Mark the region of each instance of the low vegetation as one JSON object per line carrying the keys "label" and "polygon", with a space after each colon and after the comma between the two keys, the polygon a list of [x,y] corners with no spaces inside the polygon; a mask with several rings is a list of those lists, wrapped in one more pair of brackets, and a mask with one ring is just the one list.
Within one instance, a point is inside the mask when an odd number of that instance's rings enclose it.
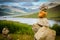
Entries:
{"label": "low vegetation", "polygon": [[[13,40],[34,40],[34,34],[32,30],[32,26],[27,24],[16,22],[3,20],[0,20],[0,40],[8,40],[8,39],[3,37],[1,33],[2,29],[5,27],[7,27],[10,31],[9,35],[11,36]],[[60,31],[59,33],[60,29],[60,25],[54,24],[54,25],[51,29],[55,30],[57,33],[56,40],[60,40]]]}
{"label": "low vegetation", "polygon": [[31,25],[21,23],[12,21],[0,20],[0,34],[2,30],[5,26],[6,27],[10,30],[10,33],[14,33],[25,34],[33,34],[32,27]]}
{"label": "low vegetation", "polygon": [[55,23],[51,29],[55,30],[56,31],[56,35],[60,35],[60,25],[56,24]]}

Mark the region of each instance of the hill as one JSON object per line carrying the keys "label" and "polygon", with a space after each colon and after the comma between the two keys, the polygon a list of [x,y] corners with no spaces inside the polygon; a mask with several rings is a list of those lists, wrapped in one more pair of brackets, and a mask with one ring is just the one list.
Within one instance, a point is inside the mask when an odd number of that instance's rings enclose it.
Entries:
{"label": "hill", "polygon": [[[60,20],[60,5],[56,6],[47,10],[48,13],[47,18],[49,19]],[[17,16],[19,17],[30,18],[37,18],[38,12],[37,13],[29,14],[31,15],[21,16]]]}
{"label": "hill", "polygon": [[57,6],[47,10],[48,14],[48,16],[47,16],[49,19],[60,20],[60,5]]}
{"label": "hill", "polygon": [[14,21],[1,20],[0,21],[0,40],[8,40],[8,38],[4,37],[3,37],[1,33],[3,28],[7,27],[8,28],[10,32],[9,33],[10,37],[12,37],[12,40],[19,40],[17,39],[22,40],[33,40],[34,37],[33,36],[34,34],[32,30],[32,26],[27,24],[21,23]]}
{"label": "hill", "polygon": [[15,16],[18,17],[29,18],[37,18],[38,16],[37,17],[38,13],[38,12],[32,14],[21,16]]}
{"label": "hill", "polygon": [[[32,29],[32,26],[27,24],[21,23],[14,21],[1,20],[0,21],[0,34],[2,30],[2,29],[6,27],[9,29],[10,33],[15,33],[24,34],[33,34]],[[31,33],[31,32],[32,32],[32,33]]]}

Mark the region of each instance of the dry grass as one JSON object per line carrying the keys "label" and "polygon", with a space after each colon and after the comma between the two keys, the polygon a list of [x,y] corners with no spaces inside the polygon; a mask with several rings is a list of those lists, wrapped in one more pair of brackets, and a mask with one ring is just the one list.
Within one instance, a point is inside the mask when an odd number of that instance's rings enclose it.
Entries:
{"label": "dry grass", "polygon": [[[25,35],[19,34],[10,34],[13,40],[34,40],[34,39],[33,35],[29,35],[23,34]],[[3,38],[1,34],[0,35],[0,40],[9,40],[7,38]],[[56,40],[60,40],[60,36],[56,36]]]}
{"label": "dry grass", "polygon": [[[25,35],[21,34],[10,34],[13,40],[19,40],[17,39],[22,40],[34,40],[34,39],[33,35],[29,35],[23,34]],[[0,35],[0,40],[9,40],[7,38],[3,38],[1,34]]]}

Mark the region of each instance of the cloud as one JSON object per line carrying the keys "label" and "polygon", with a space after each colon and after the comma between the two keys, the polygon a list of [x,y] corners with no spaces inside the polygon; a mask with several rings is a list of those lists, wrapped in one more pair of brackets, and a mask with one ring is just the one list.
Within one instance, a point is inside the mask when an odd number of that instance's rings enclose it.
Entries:
{"label": "cloud", "polygon": [[15,3],[17,2],[13,3],[15,2],[5,2],[2,4],[6,5],[19,7],[29,9],[37,9],[40,5],[44,3],[45,2],[21,2]]}
{"label": "cloud", "polygon": [[34,2],[45,1],[53,1],[60,2],[60,0],[0,0],[0,2]]}
{"label": "cloud", "polygon": [[0,2],[36,2],[40,0],[38,0],[0,0]]}
{"label": "cloud", "polygon": [[0,2],[34,2],[45,1],[49,1],[47,0],[0,0]]}
{"label": "cloud", "polygon": [[[53,2],[56,1],[57,2],[59,1],[60,2],[60,0],[33,0],[33,1],[36,1],[36,2],[31,2],[32,0],[26,0],[26,2],[21,2],[21,1],[23,1],[23,0],[15,0],[15,1],[20,1],[20,2],[18,2],[16,3],[16,2],[6,2],[4,3],[5,5],[10,5],[10,6],[17,6],[17,7],[22,7],[23,8],[29,9],[30,8],[30,9],[35,9],[38,8],[39,6],[42,5],[43,3],[45,3],[45,2]],[[12,0],[6,0],[6,1],[12,1]],[[5,0],[0,0],[0,1],[5,1]],[[29,3],[28,1],[30,1]],[[14,1],[14,0],[13,0]]]}
{"label": "cloud", "polygon": [[60,2],[60,0],[48,0],[51,2]]}

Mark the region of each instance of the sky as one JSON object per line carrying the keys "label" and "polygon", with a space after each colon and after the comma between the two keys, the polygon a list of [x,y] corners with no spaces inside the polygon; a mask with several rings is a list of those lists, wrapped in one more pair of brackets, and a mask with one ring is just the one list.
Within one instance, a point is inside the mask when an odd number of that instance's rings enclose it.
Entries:
{"label": "sky", "polygon": [[0,2],[33,2],[44,1],[55,1],[59,2],[60,0],[0,0]]}
{"label": "sky", "polygon": [[33,2],[44,1],[48,1],[46,0],[0,0],[0,2]]}
{"label": "sky", "polygon": [[[0,0],[0,6],[3,2],[4,5],[15,6],[24,8],[29,9],[29,8],[34,9],[36,9],[41,5],[44,3],[51,2],[60,2],[60,0]],[[37,7],[37,6],[38,6],[38,7]]]}
{"label": "sky", "polygon": [[[14,6],[23,7],[28,8],[26,9],[30,8],[34,9],[39,7],[36,6],[40,6],[42,3],[47,2],[49,1],[46,0],[32,0],[34,1],[28,0],[23,1],[25,0],[14,0],[15,1],[21,1],[19,2],[10,2],[11,1],[13,0],[11,0],[9,2],[7,2],[5,2],[9,0],[1,0],[0,1],[1,5],[2,3],[1,1],[6,1],[4,2],[3,3],[5,5]],[[26,1],[26,2],[25,3],[25,1]]]}

